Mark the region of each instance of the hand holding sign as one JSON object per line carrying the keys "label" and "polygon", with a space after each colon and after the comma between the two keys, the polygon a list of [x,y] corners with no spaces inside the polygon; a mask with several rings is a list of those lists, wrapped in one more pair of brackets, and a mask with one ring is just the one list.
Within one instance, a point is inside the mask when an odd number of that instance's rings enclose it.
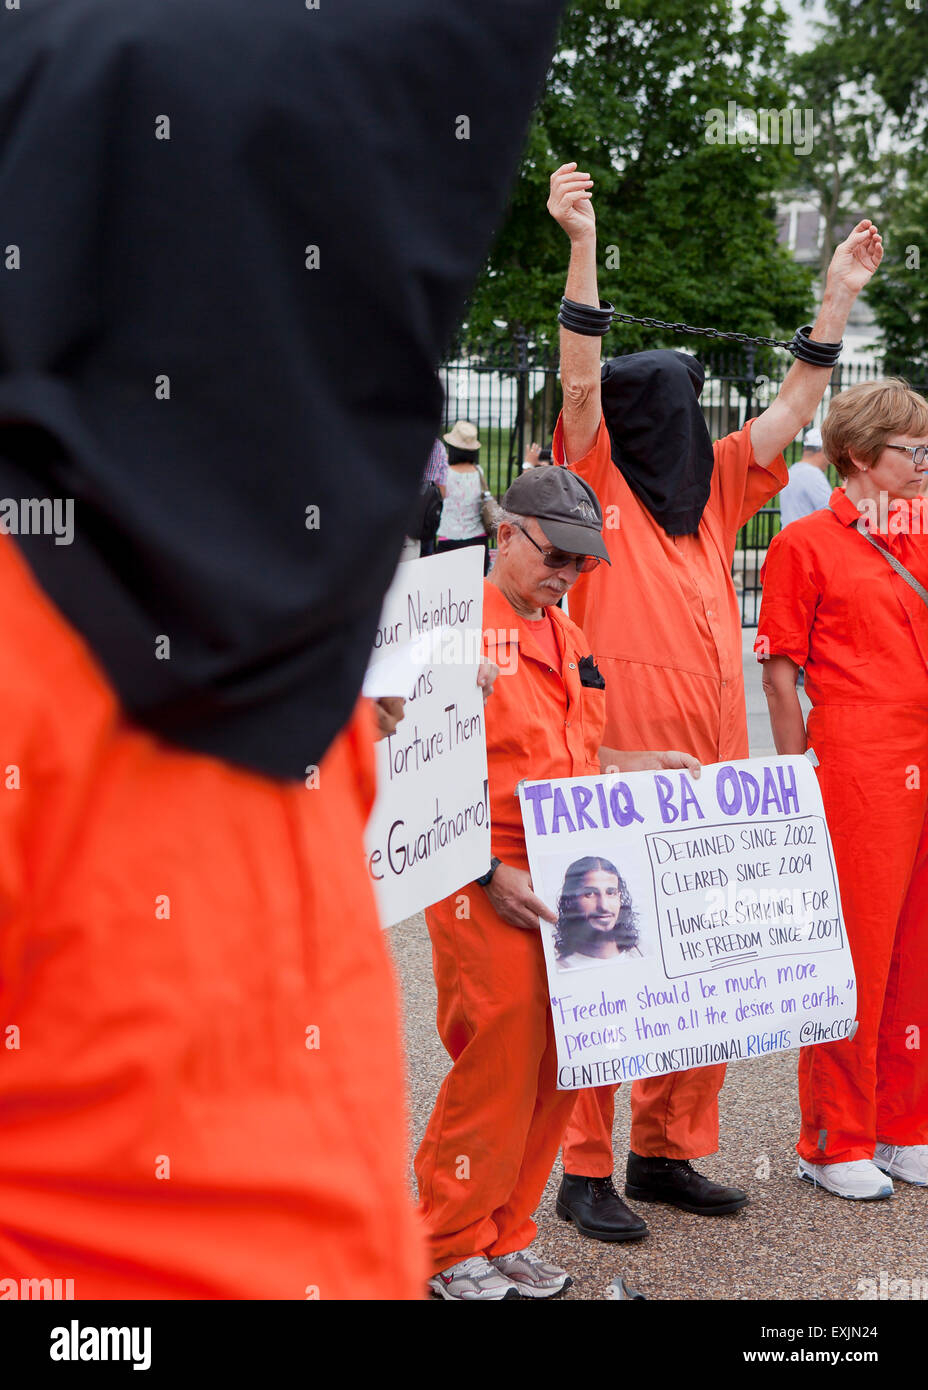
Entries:
{"label": "hand holding sign", "polygon": [[689,754],[675,750],[667,750],[657,756],[662,760],[656,765],[662,770],[684,769],[689,772],[694,779],[700,779],[702,767],[698,759]]}
{"label": "hand holding sign", "polygon": [[529,872],[501,863],[485,889],[496,912],[510,925],[529,930],[538,930],[539,917],[551,923],[556,922],[557,916],[533,891]]}
{"label": "hand holding sign", "polygon": [[500,668],[494,662],[484,661],[479,666],[477,677],[477,685],[482,691],[484,703],[488,700],[493,690],[496,680],[500,673]]}
{"label": "hand holding sign", "polygon": [[617,750],[603,747],[598,750],[602,772],[611,773],[650,770],[669,770],[680,769],[688,771],[697,780],[701,774],[701,764],[693,755],[676,750],[655,751],[651,750]]}
{"label": "hand holding sign", "polygon": [[377,724],[377,741],[394,734],[399,723],[404,718],[405,708],[405,699],[395,696],[384,696],[374,702],[374,708]]}

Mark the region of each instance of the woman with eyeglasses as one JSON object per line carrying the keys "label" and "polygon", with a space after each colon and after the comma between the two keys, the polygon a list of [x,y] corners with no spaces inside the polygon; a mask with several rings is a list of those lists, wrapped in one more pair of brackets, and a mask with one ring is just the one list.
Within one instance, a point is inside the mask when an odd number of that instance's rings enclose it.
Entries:
{"label": "woman with eyeglasses", "polygon": [[[845,482],[831,494],[828,507],[793,522],[775,537],[768,551],[756,650],[765,667],[763,681],[778,753],[796,755],[813,748],[838,871],[843,912],[857,979],[857,1029],[853,1037],[800,1049],[800,1178],[849,1199],[877,1199],[893,1195],[893,1179],[928,1186],[928,1060],[918,1032],[928,1021],[928,508],[928,401],[895,378],[860,384],[834,397],[822,430],[824,452]],[[812,708],[806,729],[795,685],[800,666]]]}

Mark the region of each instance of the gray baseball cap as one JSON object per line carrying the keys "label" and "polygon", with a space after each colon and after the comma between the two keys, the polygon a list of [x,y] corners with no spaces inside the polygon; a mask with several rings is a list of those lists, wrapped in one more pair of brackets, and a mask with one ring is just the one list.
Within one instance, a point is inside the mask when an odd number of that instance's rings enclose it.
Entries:
{"label": "gray baseball cap", "polygon": [[526,517],[534,517],[552,545],[568,553],[597,556],[611,563],[602,534],[603,518],[598,498],[590,486],[567,467],[555,465],[538,465],[519,474],[503,497],[501,505],[507,511]]}

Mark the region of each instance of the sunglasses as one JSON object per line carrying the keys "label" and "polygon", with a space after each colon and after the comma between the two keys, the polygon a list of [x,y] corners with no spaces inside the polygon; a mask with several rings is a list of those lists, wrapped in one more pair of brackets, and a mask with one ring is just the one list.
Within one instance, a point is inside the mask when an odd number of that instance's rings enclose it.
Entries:
{"label": "sunglasses", "polygon": [[543,548],[534,540],[524,528],[516,524],[514,528],[523,534],[543,557],[545,566],[554,570],[563,568],[569,565],[574,565],[578,574],[591,572],[600,565],[600,557],[589,555],[572,555],[555,548]]}

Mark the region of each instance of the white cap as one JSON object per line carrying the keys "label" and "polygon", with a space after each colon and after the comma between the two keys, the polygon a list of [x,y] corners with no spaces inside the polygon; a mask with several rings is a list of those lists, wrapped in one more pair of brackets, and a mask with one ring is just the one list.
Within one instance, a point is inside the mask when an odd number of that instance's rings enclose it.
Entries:
{"label": "white cap", "polygon": [[808,430],[803,439],[803,448],[821,450],[823,444],[821,432],[818,427],[813,427]]}

